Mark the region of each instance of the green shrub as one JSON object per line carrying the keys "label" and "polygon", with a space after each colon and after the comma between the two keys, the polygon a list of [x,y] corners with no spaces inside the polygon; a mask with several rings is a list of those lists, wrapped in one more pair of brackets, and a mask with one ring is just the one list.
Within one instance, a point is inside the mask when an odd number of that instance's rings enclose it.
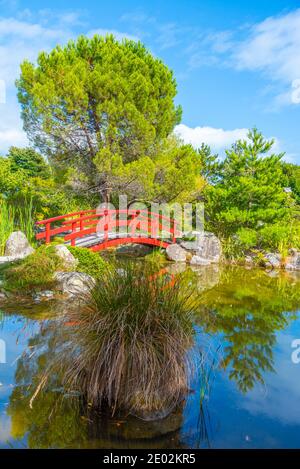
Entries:
{"label": "green shrub", "polygon": [[300,222],[289,223],[287,220],[285,223],[277,223],[272,225],[268,225],[262,228],[259,233],[259,241],[260,247],[266,249],[270,249],[277,250],[284,247],[289,248],[293,247],[299,249],[300,247]]}
{"label": "green shrub", "polygon": [[5,271],[4,275],[5,289],[18,293],[19,292],[24,294],[40,290],[46,287],[49,288],[54,285],[53,275],[55,271],[58,271],[64,268],[62,261],[56,254],[53,246],[42,245],[35,252],[21,261],[19,261]]}
{"label": "green shrub", "polygon": [[98,278],[102,275],[104,271],[107,266],[107,264],[99,254],[88,249],[87,248],[73,247],[68,246],[68,249],[79,262],[78,266],[76,268],[77,271],[85,273],[90,275],[94,277],[94,278]]}

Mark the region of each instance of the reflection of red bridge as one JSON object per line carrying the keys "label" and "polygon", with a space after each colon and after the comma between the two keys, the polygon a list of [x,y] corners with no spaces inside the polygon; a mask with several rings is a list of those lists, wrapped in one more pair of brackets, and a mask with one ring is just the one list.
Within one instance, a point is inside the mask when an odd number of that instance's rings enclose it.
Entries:
{"label": "reflection of red bridge", "polygon": [[94,209],[64,215],[37,222],[36,225],[43,229],[35,235],[38,240],[45,240],[46,243],[50,243],[52,238],[56,236],[63,236],[66,243],[72,246],[87,247],[95,251],[102,250],[114,246],[127,243],[134,243],[147,244],[166,248],[168,245],[176,242],[176,236],[179,236],[179,232],[177,222],[172,218],[167,217],[159,213],[153,213],[147,210],[129,209],[128,210]]}

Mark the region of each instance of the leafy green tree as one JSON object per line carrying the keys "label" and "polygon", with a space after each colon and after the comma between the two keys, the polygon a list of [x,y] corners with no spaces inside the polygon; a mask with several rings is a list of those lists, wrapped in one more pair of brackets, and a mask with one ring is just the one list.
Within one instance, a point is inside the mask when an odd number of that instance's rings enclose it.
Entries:
{"label": "leafy green tree", "polygon": [[174,98],[176,94],[176,83],[172,73],[159,59],[153,57],[141,43],[127,40],[120,43],[112,36],[101,37],[97,35],[90,39],[82,36],[76,41],[71,41],[64,47],[57,47],[49,53],[41,52],[38,57],[37,66],[25,60],[21,66],[21,75],[17,83],[19,100],[21,104],[24,127],[33,143],[58,167],[68,168],[73,167],[86,179],[87,187],[94,186],[107,201],[114,187],[115,178],[111,174],[120,167],[146,157],[151,158],[155,152],[156,144],[169,135],[181,117],[181,108],[174,105]]}
{"label": "leafy green tree", "polygon": [[156,153],[152,158],[145,156],[137,160],[124,165],[122,162],[111,171],[110,178],[114,180],[112,184],[116,191],[116,195],[121,191],[126,193],[130,202],[134,200],[172,203],[177,202],[181,203],[194,201],[205,184],[204,178],[200,175],[201,165],[201,161],[197,153],[191,145],[185,145],[173,135],[162,141],[157,147]]}
{"label": "leafy green tree", "polygon": [[8,158],[11,164],[11,171],[14,172],[19,171],[21,168],[27,174],[31,177],[39,177],[43,179],[50,178],[51,170],[49,165],[41,155],[31,148],[25,148],[11,147],[8,154]]}
{"label": "leafy green tree", "polygon": [[282,167],[286,182],[286,187],[291,189],[293,192],[297,201],[297,204],[300,205],[300,166],[295,164],[290,163],[282,162]]}
{"label": "leafy green tree", "polygon": [[266,141],[261,133],[255,128],[248,133],[248,140],[238,140],[226,153],[226,157],[217,169],[216,176],[218,182],[206,189],[206,209],[207,221],[210,228],[224,238],[228,238],[233,236],[248,248],[256,246],[260,243],[260,232],[277,223],[285,223],[288,227],[292,220],[293,206],[295,202],[292,195],[284,191],[284,178],[281,161],[283,154],[275,154],[271,153],[274,140]]}

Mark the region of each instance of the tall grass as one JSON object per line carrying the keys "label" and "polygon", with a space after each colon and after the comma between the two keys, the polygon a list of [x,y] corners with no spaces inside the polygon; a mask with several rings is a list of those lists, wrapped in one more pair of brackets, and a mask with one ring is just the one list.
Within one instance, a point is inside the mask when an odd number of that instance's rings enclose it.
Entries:
{"label": "tall grass", "polygon": [[[62,344],[57,346],[57,353],[53,363],[46,373],[50,378],[58,368],[63,376],[63,384],[67,390],[76,390],[82,393],[89,405],[98,409],[103,407],[110,409],[112,414],[119,410],[123,410],[144,419],[154,419],[166,416],[182,401],[188,390],[194,364],[192,350],[194,339],[193,317],[198,308],[196,297],[187,289],[183,292],[179,287],[179,281],[171,288],[165,288],[165,279],[152,277],[146,267],[128,264],[124,269],[110,268],[97,283],[90,296],[82,297],[80,306],[76,305],[66,315],[62,321],[70,327],[64,329]],[[70,331],[66,339],[66,329]]]}
{"label": "tall grass", "polygon": [[32,198],[28,201],[25,200],[24,204],[21,206],[15,206],[9,203],[4,199],[0,199],[0,256],[4,256],[5,245],[8,238],[13,231],[18,230],[23,231],[26,235],[29,241],[34,242],[34,230],[33,211],[33,207]]}

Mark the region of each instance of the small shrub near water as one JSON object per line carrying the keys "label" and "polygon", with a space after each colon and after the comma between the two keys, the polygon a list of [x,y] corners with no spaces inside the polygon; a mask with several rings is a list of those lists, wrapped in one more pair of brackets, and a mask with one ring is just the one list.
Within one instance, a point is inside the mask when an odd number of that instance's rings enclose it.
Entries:
{"label": "small shrub near water", "polygon": [[92,251],[86,248],[72,247],[68,246],[68,249],[79,262],[76,270],[90,275],[95,278],[99,278],[101,276],[107,265],[107,264],[98,253]]}

